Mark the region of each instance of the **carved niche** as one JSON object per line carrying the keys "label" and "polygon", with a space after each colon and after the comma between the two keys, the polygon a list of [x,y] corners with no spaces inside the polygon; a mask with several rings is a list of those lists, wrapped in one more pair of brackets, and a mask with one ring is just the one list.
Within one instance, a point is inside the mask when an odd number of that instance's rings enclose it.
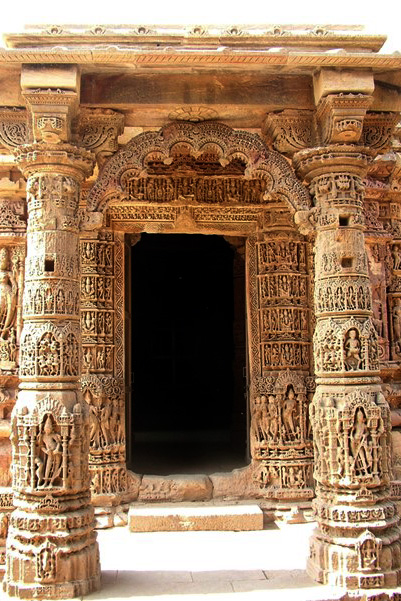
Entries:
{"label": "carved niche", "polygon": [[379,351],[376,331],[371,318],[359,319],[352,317],[345,321],[339,322],[329,318],[320,324],[314,335],[314,347],[316,372],[343,372],[374,371],[379,369]]}
{"label": "carved niche", "polygon": [[325,407],[314,404],[311,417],[313,426],[315,451],[314,477],[323,485],[354,489],[362,487],[374,488],[380,485],[388,485],[390,481],[389,441],[390,433],[389,414],[386,402],[381,398],[375,403],[376,393],[357,391],[347,394],[345,400],[342,395],[338,395],[338,401],[346,405],[341,409],[335,407],[336,402],[334,393],[327,396],[329,404]]}
{"label": "carved niche", "polygon": [[63,490],[70,488],[79,489],[84,488],[87,484],[88,472],[84,458],[87,451],[87,442],[84,433],[87,426],[87,416],[82,410],[82,405],[76,404],[72,413],[68,413],[61,401],[51,395],[46,395],[39,401],[30,415],[25,408],[18,409],[12,427],[12,435],[14,450],[13,489],[18,490],[30,490],[45,489],[51,491],[58,489]]}
{"label": "carved niche", "polygon": [[309,498],[313,496],[312,468],[313,456],[312,433],[308,415],[308,410],[312,388],[310,379],[288,369],[276,377],[262,378],[259,384],[259,393],[253,401],[251,423],[251,445],[253,458],[259,461],[256,473],[256,480],[266,497]]}
{"label": "carved niche", "polygon": [[122,383],[114,377],[103,375],[84,375],[81,381],[82,391],[89,408],[89,435],[90,441],[89,466],[92,482],[91,487],[92,495],[117,494],[125,493],[127,489],[127,473],[125,463],[126,456],[125,437],[125,422],[124,391]]}

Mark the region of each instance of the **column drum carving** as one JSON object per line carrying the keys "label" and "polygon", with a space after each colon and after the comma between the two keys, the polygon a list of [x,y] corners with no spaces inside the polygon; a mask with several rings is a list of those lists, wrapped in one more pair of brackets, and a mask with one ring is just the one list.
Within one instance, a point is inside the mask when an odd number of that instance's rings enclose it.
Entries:
{"label": "column drum carving", "polygon": [[313,502],[318,524],[311,541],[308,571],[319,582],[359,589],[396,586],[401,574],[399,521],[389,495],[391,469],[390,460],[390,411],[380,388],[379,369],[379,338],[373,311],[372,293],[364,238],[365,220],[363,211],[364,191],[362,180],[372,156],[371,151],[362,147],[332,146],[301,151],[294,157],[299,173],[310,182],[316,205],[317,231],[315,255],[316,266],[315,308],[317,321],[314,337],[314,350],[317,388],[311,407],[311,419],[314,435],[314,473],[317,497]]}
{"label": "column drum carving", "polygon": [[11,514],[7,547],[5,589],[10,595],[19,597],[62,598],[85,594],[99,586],[99,560],[89,488],[88,449],[89,412],[78,387],[81,368],[80,285],[78,214],[81,181],[92,169],[92,155],[68,144],[40,143],[16,149],[17,160],[27,180],[28,222],[24,297],[23,301],[24,323],[21,335],[20,390],[12,416],[13,484],[15,511]]}

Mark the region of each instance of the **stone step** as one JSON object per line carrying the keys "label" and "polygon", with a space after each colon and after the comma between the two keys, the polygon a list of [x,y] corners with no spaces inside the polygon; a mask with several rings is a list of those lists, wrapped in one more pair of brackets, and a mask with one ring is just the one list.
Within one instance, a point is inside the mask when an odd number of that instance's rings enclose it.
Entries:
{"label": "stone step", "polygon": [[263,529],[263,513],[260,507],[254,504],[245,505],[212,505],[178,504],[166,505],[131,505],[128,514],[128,526],[131,532],[180,531],[192,531],[196,530],[213,531],[250,531]]}

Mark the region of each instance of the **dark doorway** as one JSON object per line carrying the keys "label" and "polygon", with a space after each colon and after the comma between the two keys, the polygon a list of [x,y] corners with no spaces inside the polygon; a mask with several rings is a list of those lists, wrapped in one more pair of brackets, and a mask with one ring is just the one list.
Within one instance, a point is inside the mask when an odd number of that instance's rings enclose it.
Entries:
{"label": "dark doorway", "polygon": [[131,447],[131,469],[138,473],[156,474],[187,473],[210,473],[214,471],[227,471],[246,464],[246,447],[247,441],[245,387],[245,275],[238,284],[237,251],[221,236],[170,234],[143,234],[140,240],[132,249],[131,265],[132,327],[132,387],[131,426],[128,435]]}

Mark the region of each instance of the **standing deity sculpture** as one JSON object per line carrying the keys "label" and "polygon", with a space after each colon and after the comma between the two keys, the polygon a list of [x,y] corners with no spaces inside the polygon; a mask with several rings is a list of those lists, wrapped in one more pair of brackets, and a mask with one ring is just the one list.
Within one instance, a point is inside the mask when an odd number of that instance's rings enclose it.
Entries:
{"label": "standing deity sculpture", "polygon": [[297,401],[293,388],[289,386],[284,402],[282,416],[282,420],[284,425],[286,437],[289,439],[296,434],[294,422],[294,413],[296,409],[296,405]]}
{"label": "standing deity sculpture", "polygon": [[395,297],[392,312],[393,337],[393,342],[396,348],[396,350],[399,354],[400,349],[401,339],[401,297]]}
{"label": "standing deity sculpture", "polygon": [[10,265],[9,256],[7,248],[2,248],[0,251],[0,339],[4,340],[8,338],[14,319],[17,302],[17,281],[14,273],[10,269]]}
{"label": "standing deity sculpture", "polygon": [[36,457],[36,463],[38,466],[36,473],[38,481],[38,488],[53,486],[55,481],[60,475],[62,467],[62,447],[61,436],[55,431],[51,417],[48,415],[44,424],[43,433],[40,438],[40,449],[42,457]]}

